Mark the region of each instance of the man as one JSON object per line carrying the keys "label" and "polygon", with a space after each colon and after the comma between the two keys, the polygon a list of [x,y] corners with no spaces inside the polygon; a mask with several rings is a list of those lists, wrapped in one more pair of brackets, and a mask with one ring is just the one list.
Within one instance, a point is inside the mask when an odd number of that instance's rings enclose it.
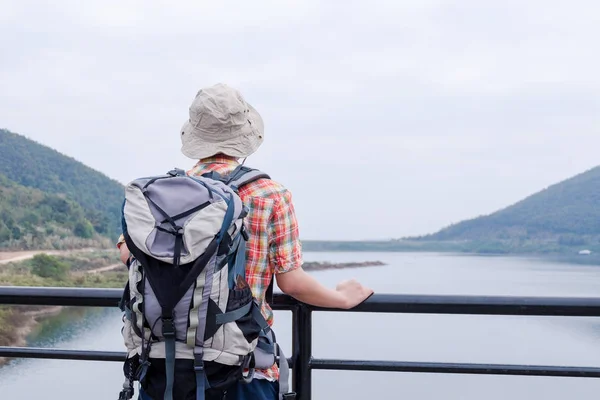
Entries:
{"label": "man", "polygon": [[[273,312],[265,300],[268,286],[274,276],[280,289],[301,302],[317,306],[345,309],[352,308],[367,299],[374,291],[353,280],[343,281],[333,290],[326,288],[302,269],[302,255],[298,226],[291,194],[284,186],[273,180],[263,178],[242,187],[239,193],[240,197],[249,210],[245,223],[248,230],[246,277],[254,295],[261,305],[261,310],[269,325],[273,325]],[[238,91],[224,84],[218,84],[200,90],[189,108],[189,120],[185,122],[180,134],[182,145],[181,151],[186,156],[199,161],[186,173],[199,176],[213,171],[226,176],[239,165],[239,159],[244,159],[257,151],[264,139],[264,127],[262,119],[256,110],[246,102]],[[256,371],[255,378],[250,384],[239,384],[227,393],[226,399],[277,400],[279,372],[275,363],[269,370]],[[129,256],[128,248],[120,240],[119,245],[124,263]]]}

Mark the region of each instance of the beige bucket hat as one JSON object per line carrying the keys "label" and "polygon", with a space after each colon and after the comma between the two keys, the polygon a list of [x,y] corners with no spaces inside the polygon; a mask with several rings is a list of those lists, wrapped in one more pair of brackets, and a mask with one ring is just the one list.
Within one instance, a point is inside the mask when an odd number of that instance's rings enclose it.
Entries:
{"label": "beige bucket hat", "polygon": [[262,118],[254,108],[246,102],[240,92],[224,84],[221,83],[199,90],[189,109],[189,118],[181,128],[182,153],[186,156],[196,160],[212,156],[219,153],[238,158],[244,158],[255,152],[260,146],[264,139],[264,124]]}

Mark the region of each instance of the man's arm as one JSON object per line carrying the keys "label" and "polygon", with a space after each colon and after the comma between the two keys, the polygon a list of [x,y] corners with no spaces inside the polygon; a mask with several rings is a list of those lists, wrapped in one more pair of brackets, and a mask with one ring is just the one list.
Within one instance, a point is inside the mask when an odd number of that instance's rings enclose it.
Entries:
{"label": "man's arm", "polygon": [[335,290],[325,287],[302,268],[301,252],[298,225],[290,192],[286,191],[275,203],[270,223],[271,227],[269,256],[271,265],[273,265],[278,287],[285,293],[304,303],[321,307],[347,309],[352,308],[361,303],[373,294],[373,290],[365,287],[355,280],[349,280],[339,283]]}
{"label": "man's arm", "polygon": [[340,282],[334,290],[328,288],[319,283],[316,279],[301,268],[297,268],[289,272],[276,274],[277,283],[280,289],[285,293],[304,303],[320,307],[346,309],[352,308],[360,304],[373,294],[373,290],[365,287],[355,280],[348,280]]}

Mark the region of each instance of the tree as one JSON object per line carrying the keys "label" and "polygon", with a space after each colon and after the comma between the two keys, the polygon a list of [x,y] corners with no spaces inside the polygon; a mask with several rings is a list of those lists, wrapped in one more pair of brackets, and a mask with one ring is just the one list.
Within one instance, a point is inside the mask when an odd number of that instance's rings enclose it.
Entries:
{"label": "tree", "polygon": [[88,239],[92,238],[94,233],[94,229],[90,222],[86,220],[81,221],[77,222],[73,231],[76,236],[86,239]]}
{"label": "tree", "polygon": [[5,222],[0,221],[0,244],[3,242],[9,241],[11,238],[11,230],[3,223]]}
{"label": "tree", "polygon": [[30,263],[32,267],[31,271],[34,274],[44,278],[51,278],[60,280],[65,278],[71,266],[61,261],[57,258],[43,253],[34,256]]}

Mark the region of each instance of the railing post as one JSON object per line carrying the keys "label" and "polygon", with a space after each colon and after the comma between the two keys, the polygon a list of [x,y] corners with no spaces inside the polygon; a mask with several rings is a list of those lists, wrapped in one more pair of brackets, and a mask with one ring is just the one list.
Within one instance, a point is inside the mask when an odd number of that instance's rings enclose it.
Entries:
{"label": "railing post", "polygon": [[310,364],[312,357],[312,312],[305,304],[301,304],[294,308],[293,315],[293,351],[295,364],[293,369],[292,384],[297,394],[297,400],[311,400],[311,394],[312,373]]}

